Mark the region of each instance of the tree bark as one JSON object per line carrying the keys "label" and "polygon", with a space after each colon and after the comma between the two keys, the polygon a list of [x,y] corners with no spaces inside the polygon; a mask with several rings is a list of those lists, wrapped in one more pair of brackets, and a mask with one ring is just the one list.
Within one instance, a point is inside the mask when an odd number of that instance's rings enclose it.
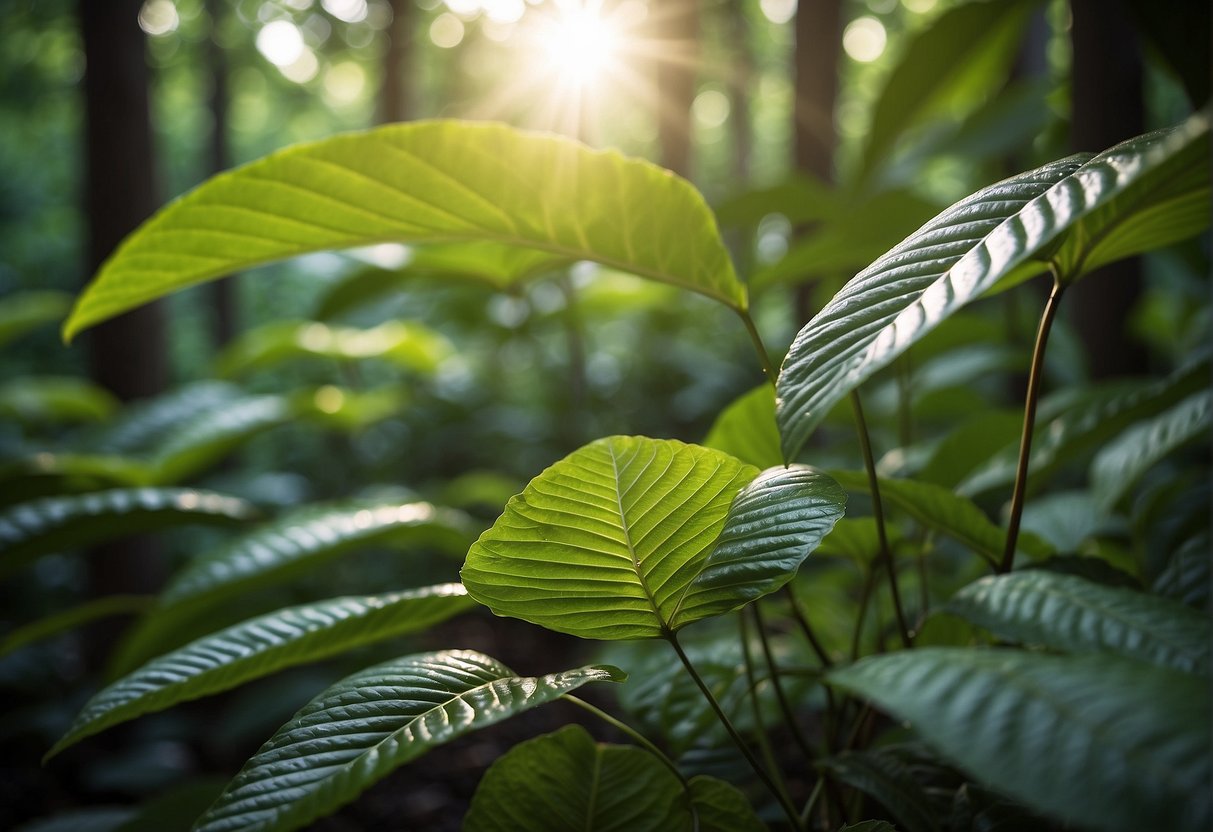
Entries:
{"label": "tree bark", "polygon": [[730,129],[732,141],[732,172],[736,186],[743,187],[749,178],[752,147],[750,97],[754,71],[754,60],[749,40],[750,36],[749,26],[744,0],[727,0],[726,9],[730,35],[734,48],[730,86]]}
{"label": "tree bark", "polygon": [[392,23],[387,31],[388,41],[383,60],[383,76],[379,106],[379,123],[390,123],[404,121],[412,117],[414,108],[413,89],[411,83],[413,59],[413,30],[416,11],[414,0],[390,0],[389,4],[392,12]]}
{"label": "tree bark", "polygon": [[[1138,39],[1123,0],[1071,0],[1072,20],[1072,116],[1071,143],[1075,150],[1097,152],[1144,131],[1143,76]],[[1148,369],[1145,350],[1128,340],[1127,321],[1142,290],[1141,260],[1134,258],[1105,266],[1074,285],[1067,298],[1070,319],[1086,348],[1089,370],[1093,378],[1145,373]]]}
{"label": "tree bark", "polygon": [[[210,83],[207,100],[211,121],[207,173],[213,175],[227,169],[230,164],[228,140],[228,107],[230,98],[228,85],[226,56],[218,41],[218,34],[223,16],[224,0],[206,0],[206,11],[210,21],[211,32],[206,44],[207,73]],[[218,352],[235,337],[237,329],[236,275],[211,282],[206,288],[210,299],[212,344]]]}
{"label": "tree bark", "polygon": [[658,132],[662,164],[679,175],[690,178],[692,166],[692,128],[691,111],[695,96],[700,48],[699,41],[699,0],[659,0],[652,7],[653,24],[660,56],[656,63],[657,109]]}

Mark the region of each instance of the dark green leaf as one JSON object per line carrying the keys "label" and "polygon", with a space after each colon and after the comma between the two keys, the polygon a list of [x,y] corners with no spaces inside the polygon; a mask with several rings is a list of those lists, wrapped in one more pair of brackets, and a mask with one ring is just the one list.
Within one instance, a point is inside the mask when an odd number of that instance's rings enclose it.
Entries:
{"label": "dark green leaf", "polygon": [[830,777],[848,786],[858,789],[876,800],[897,820],[899,827],[909,832],[939,832],[940,828],[934,817],[932,808],[923,793],[922,787],[914,780],[909,768],[891,753],[880,751],[865,752],[846,752],[824,760],[821,765]]}
{"label": "dark green leaf", "polygon": [[66,610],[50,615],[10,631],[0,641],[0,657],[30,644],[50,638],[102,618],[140,613],[149,608],[155,600],[153,596],[137,595],[111,595],[97,598]]}
{"label": "dark green leaf", "polygon": [[106,390],[84,379],[73,377],[40,376],[12,379],[0,384],[0,417],[17,420],[35,427],[65,423],[101,421],[109,417],[118,407],[118,400]]}
{"label": "dark green leaf", "polygon": [[[872,657],[831,673],[829,682],[868,699],[898,719],[905,720],[938,751],[978,779],[1038,809],[1077,826],[1105,832],[1138,832],[1143,829],[1204,829],[1211,823],[1208,738],[1211,729],[1207,679],[1109,654],[1058,656],[1020,651],[932,648]],[[1074,795],[1098,795],[1099,799],[1075,802]]]}
{"label": "dark green leaf", "polygon": [[417,758],[434,747],[547,702],[592,681],[622,681],[624,674],[614,668],[592,666],[536,678],[519,677],[495,660],[472,651],[448,651],[403,657],[362,671],[333,686],[306,705],[250,759],[196,826],[196,832],[225,832],[248,829],[276,832],[297,829],[356,798],[360,793],[398,767]]}

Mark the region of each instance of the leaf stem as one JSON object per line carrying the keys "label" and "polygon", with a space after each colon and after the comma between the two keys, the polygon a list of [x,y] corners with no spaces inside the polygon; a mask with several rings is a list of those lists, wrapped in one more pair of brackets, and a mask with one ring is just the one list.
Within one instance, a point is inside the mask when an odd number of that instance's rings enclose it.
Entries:
{"label": "leaf stem", "polygon": [[824,669],[832,667],[833,663],[812,629],[806,615],[801,608],[791,582],[785,585],[785,590],[788,596],[793,616],[799,625],[814,652],[818,657]]}
{"label": "leaf stem", "polygon": [[1046,348],[1051,327],[1065,287],[1058,275],[1054,271],[1054,283],[1041,318],[1034,347],[1025,401],[1025,407],[1017,469],[1012,499],[1006,543],[1001,561],[996,568],[996,575],[1009,572],[1013,564],[1022,513],[1024,506],[1032,440]]}
{"label": "leaf stem", "polygon": [[597,717],[626,735],[639,745],[652,754],[676,776],[685,788],[689,789],[689,781],[672,760],[658,747],[641,733],[617,718],[589,703],[571,694],[565,694],[562,698]]}
{"label": "leaf stem", "polygon": [[755,602],[752,606],[755,623],[764,657],[780,709],[796,744],[806,759],[811,761],[814,755],[797,721],[781,682],[779,671],[765,628],[759,603]]}
{"label": "leaf stem", "polygon": [[711,708],[747,762],[772,795],[777,799],[792,825],[792,829],[802,829],[798,813],[787,796],[783,794],[776,784],[754,756],[752,752],[699,674],[696,670],[678,641],[675,633],[667,632],[664,637],[671,645],[690,676],[705,698]]}
{"label": "leaf stem", "polygon": [[777,374],[770,360],[769,355],[758,331],[755,323],[747,310],[737,310],[745,326],[757,354],[765,375],[772,388],[776,388]]}
{"label": "leaf stem", "polygon": [[864,416],[859,391],[856,389],[851,391],[850,397],[868,481],[881,552],[881,558],[886,566],[896,618],[903,647],[908,648],[912,646],[902,607],[894,563],[886,532],[885,521],[872,448],[869,434]]}
{"label": "leaf stem", "polygon": [[750,647],[750,637],[747,618],[743,610],[738,612],[739,636],[747,681],[747,697],[750,703],[755,726],[755,735],[764,761],[782,795],[790,802],[790,796],[780,768],[776,760],[767,735],[767,731],[763,717],[759,695],[759,682],[757,678],[753,656]]}

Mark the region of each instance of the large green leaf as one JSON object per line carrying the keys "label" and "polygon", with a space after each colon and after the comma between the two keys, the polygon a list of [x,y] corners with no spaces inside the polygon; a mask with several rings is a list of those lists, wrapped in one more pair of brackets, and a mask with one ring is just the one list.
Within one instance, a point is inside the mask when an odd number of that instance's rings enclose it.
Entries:
{"label": "large green leaf", "polygon": [[422,324],[393,320],[368,329],[330,326],[324,323],[301,321],[274,321],[245,333],[228,346],[215,360],[215,373],[224,377],[232,377],[270,368],[289,360],[304,358],[323,358],[346,361],[380,359],[419,373],[430,374],[454,351],[448,339]]}
{"label": "large green leaf", "polygon": [[153,596],[137,595],[106,595],[71,608],[57,612],[9,631],[0,640],[0,657],[33,643],[56,636],[102,618],[140,613],[148,609],[155,600]]}
{"label": "large green leaf", "polygon": [[677,778],[651,753],[634,747],[597,744],[582,727],[573,725],[517,745],[494,763],[480,782],[464,821],[465,832],[512,832],[523,829],[539,832],[660,832],[698,828],[700,832],[765,829],[744,797],[725,782],[701,776],[690,783],[697,826],[693,817],[687,792]]}
{"label": "large green leaf", "polygon": [[508,503],[502,516],[470,549],[461,575],[472,596],[497,614],[521,618],[563,633],[602,639],[658,637],[672,631],[680,609],[724,525],[733,498],[758,471],[723,453],[671,440],[616,436],[597,440],[549,467]]}
{"label": "large green leaf", "polygon": [[999,0],[995,2],[968,2],[949,8],[912,40],[888,75],[888,80],[875,105],[862,164],[862,174],[870,174],[893,149],[897,141],[910,128],[924,119],[944,111],[955,121],[957,107],[971,106],[997,90],[1020,44],[1023,29],[1036,0]]}
{"label": "large green leaf", "polygon": [[40,555],[67,549],[78,549],[123,536],[191,523],[232,525],[251,520],[258,512],[246,501],[212,492],[177,488],[134,488],[109,490],[69,496],[43,498],[15,505],[0,513],[0,575],[7,575]]}
{"label": "large green leaf", "polygon": [[98,430],[83,437],[82,445],[95,453],[122,454],[149,453],[170,439],[180,428],[182,424],[201,417],[205,414],[221,412],[234,402],[248,396],[242,389],[230,383],[208,380],[177,387],[159,396],[127,405],[115,419]]}
{"label": "large green leaf", "polygon": [[[1208,117],[1202,112],[1177,127],[1133,139],[1090,159],[1080,155],[1050,164],[983,189],[943,212],[855,277],[800,331],[788,352],[778,382],[777,413],[786,458],[794,459],[830,407],[952,314],[1035,257],[1052,261],[1063,280],[1075,280],[1096,261],[1104,262],[1100,247],[1139,218],[1160,212],[1179,221],[1172,208],[1187,216],[1192,194],[1208,192]],[[1197,231],[1188,224],[1182,226],[1186,235]],[[1117,256],[1132,252],[1128,249],[1117,249]],[[1159,245],[1170,240],[1151,238]]]}
{"label": "large green leaf", "polygon": [[246,397],[229,403],[221,409],[197,416],[184,422],[157,448],[149,461],[155,470],[159,482],[166,483],[177,482],[204,469],[253,437],[267,430],[290,423],[296,414],[292,401],[287,397],[275,395]]}
{"label": "large green leaf", "polygon": [[109,391],[82,378],[74,377],[39,376],[9,379],[0,385],[0,418],[13,419],[38,427],[65,423],[98,421],[108,418],[118,407],[118,401]]}
{"label": "large green leaf", "polygon": [[[868,658],[830,674],[829,682],[870,700],[900,720],[906,720],[930,745],[982,782],[1075,825],[1103,832],[1136,832],[1143,829],[1205,829],[1213,818],[1210,810],[1208,737],[1212,729],[1207,678],[1108,654],[1060,656],[1011,650],[928,648]],[[1094,798],[1076,802],[1075,794]]]}
{"label": "large green leaf", "polygon": [[702,444],[730,454],[747,463],[763,469],[784,464],[778,430],[775,423],[775,393],[769,384],[764,384],[736,399],[723,410],[713,424]]}
{"label": "large green leaf", "polygon": [[[1006,541],[1006,532],[991,522],[975,504],[943,487],[911,480],[880,478],[878,482],[882,499],[902,510],[928,528],[951,537],[993,563],[998,563]],[[864,472],[833,471],[832,475],[846,488],[857,493],[867,493],[868,479]],[[1019,539],[1019,550],[1033,557],[1046,557],[1052,550],[1048,544],[1032,535]]]}
{"label": "large green leaf", "polygon": [[949,601],[946,610],[989,630],[1001,638],[1023,644],[1044,646],[1069,652],[1111,651],[1183,670],[1204,671],[1209,667],[1210,622],[1206,616],[1178,602],[1130,589],[1100,585],[1077,576],[1035,569],[984,578],[964,588]]}
{"label": "large green leaf", "polygon": [[385,595],[339,598],[288,608],[232,626],[156,659],[93,696],[64,735],[47,754],[48,758],[89,736],[136,717],[228,689],[279,670],[344,652],[353,648],[424,629],[474,605],[460,584],[447,584]]}
{"label": "large green leaf", "polygon": [[882,805],[897,820],[899,827],[907,832],[940,832],[940,827],[922,786],[914,780],[908,766],[888,750],[864,752],[845,752],[822,761],[821,766],[831,778],[868,794]]}
{"label": "large green leaf", "polygon": [[307,704],[257,752],[198,823],[195,832],[231,832],[252,829],[279,832],[296,829],[350,801],[375,782],[434,747],[547,702],[592,681],[622,681],[624,673],[608,666],[592,666],[535,678],[520,677],[492,658],[470,651],[447,651],[403,657],[363,671],[334,685]]}
{"label": "large green leaf", "polygon": [[435,121],[382,127],[291,148],[218,176],[163,209],[120,245],[79,300],[63,331],[66,336],[170,292],[250,266],[311,252],[385,242],[478,241],[530,248],[576,260],[593,260],[642,276],[695,290],[740,310],[747,307],[746,290],[736,277],[710,211],[694,187],[658,167],[608,151],[595,151],[561,137],[523,132],[502,125]]}
{"label": "large green leaf", "polygon": [[1194,394],[1155,418],[1133,426],[1097,454],[1091,465],[1090,477],[1097,502],[1103,507],[1110,508],[1116,504],[1148,469],[1173,451],[1199,437],[1208,437],[1210,424],[1213,414],[1213,391],[1204,390]]}

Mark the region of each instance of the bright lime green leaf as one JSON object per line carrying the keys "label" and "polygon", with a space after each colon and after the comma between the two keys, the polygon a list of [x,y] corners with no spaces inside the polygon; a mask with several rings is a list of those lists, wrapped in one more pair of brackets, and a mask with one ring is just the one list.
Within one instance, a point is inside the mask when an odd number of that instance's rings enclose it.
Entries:
{"label": "bright lime green leaf", "polygon": [[839,484],[822,472],[805,466],[784,467],[778,466],[764,471],[736,495],[716,544],[682,598],[674,613],[671,629],[736,609],[752,600],[775,591],[793,578],[802,563],[844,514],[846,496]]}
{"label": "bright lime green leaf", "polygon": [[48,753],[48,758],[89,736],[136,717],[232,688],[282,669],[328,657],[361,646],[425,629],[473,606],[461,584],[448,584],[383,595],[332,599],[284,609],[229,627],[156,659],[96,694],[83,708],[70,728]]}
{"label": "bright lime green leaf", "polygon": [[432,374],[454,350],[448,339],[426,326],[412,322],[390,321],[369,329],[330,326],[319,322],[293,321],[275,321],[252,330],[239,337],[215,359],[215,374],[229,378],[271,368],[294,359],[317,358],[344,361],[379,359],[419,373]]}
{"label": "bright lime green leaf", "polygon": [[[465,832],[513,832],[524,829],[534,832],[609,832],[672,832],[696,829],[686,789],[672,773],[651,753],[634,747],[597,744],[582,727],[573,725],[517,745],[495,762],[480,782],[464,822]],[[710,777],[700,777],[690,784],[700,832],[765,829],[744,797],[728,784]]]}
{"label": "bright lime green leaf", "polygon": [[1090,478],[1097,502],[1104,508],[1111,508],[1126,494],[1144,473],[1170,453],[1199,437],[1208,438],[1211,419],[1213,419],[1213,391],[1204,390],[1190,396],[1157,417],[1135,425],[1124,432],[1096,456],[1091,465]]}
{"label": "bright lime green leaf", "polygon": [[1070,652],[1110,651],[1183,670],[1206,671],[1209,665],[1210,622],[1206,616],[1175,601],[1130,589],[1104,586],[1076,576],[1035,569],[984,578],[960,591],[948,604],[946,610],[991,631],[1000,638],[1023,644],[1042,646]]}
{"label": "bright lime green leaf", "polygon": [[[1133,139],[1090,159],[1080,155],[1050,164],[983,189],[943,212],[855,277],[796,335],[778,379],[777,416],[786,457],[793,460],[831,406],[947,318],[1033,257],[1054,261],[1061,277],[1075,280],[1085,267],[1084,258],[1097,248],[1103,238],[1137,215],[1173,202],[1181,195],[1208,190],[1207,145],[1208,117],[1202,112],[1177,127]],[[1192,160],[1198,151],[1206,167]]]}
{"label": "bright lime green leaf", "polygon": [[33,643],[47,639],[78,628],[86,624],[107,617],[136,614],[145,611],[154,603],[154,597],[141,595],[109,595],[92,600],[66,610],[58,612],[10,631],[0,641],[0,657]]}
{"label": "bright lime green leaf", "polygon": [[447,651],[402,657],[350,676],[310,701],[252,757],[195,827],[196,832],[232,832],[251,829],[280,832],[299,828],[347,803],[395,769],[419,757],[432,748],[555,699],[592,681],[622,681],[626,675],[613,667],[591,666],[536,678],[520,677],[492,658],[470,651]]}
{"label": "bright lime green leaf", "polygon": [[615,436],[595,441],[549,467],[508,503],[502,516],[471,548],[461,574],[470,594],[497,614],[520,618],[560,632],[597,639],[660,637],[692,620],[680,613],[725,523],[733,498],[758,470],[718,451],[670,440]]}
{"label": "bright lime green leaf", "polygon": [[85,291],[64,328],[65,337],[170,292],[252,266],[311,252],[387,242],[483,242],[528,248],[576,260],[591,260],[699,292],[740,310],[748,306],[744,286],[738,281],[707,205],[689,183],[653,165],[608,151],[596,151],[561,137],[524,132],[498,124],[434,121],[388,126],[294,147],[218,176],[161,210],[123,243]]}
{"label": "bright lime green leaf", "polygon": [[68,377],[40,376],[11,379],[0,385],[0,419],[12,419],[37,427],[56,424],[100,421],[109,417],[119,406],[117,399],[108,391],[82,378]]}
{"label": "bright lime green leaf", "polygon": [[132,488],[93,492],[80,495],[42,498],[12,506],[0,513],[0,575],[10,574],[38,556],[52,552],[78,549],[124,536],[191,523],[230,525],[246,522],[256,516],[256,509],[245,501],[211,492],[176,488]]}
{"label": "bright lime green leaf", "polygon": [[775,421],[775,393],[769,384],[764,384],[733,401],[717,418],[702,444],[708,447],[723,451],[760,468],[767,468],[784,464],[779,436]]}
{"label": "bright lime green leaf", "polygon": [[66,293],[53,291],[26,291],[12,294],[0,301],[0,348],[39,327],[59,321],[67,314],[71,307],[71,296]]}
{"label": "bright lime green leaf", "polygon": [[[1109,654],[1059,656],[1010,650],[929,648],[867,658],[830,674],[829,682],[870,700],[897,719],[908,721],[923,739],[973,777],[1075,826],[1106,832],[1138,832],[1143,829],[1206,829],[1213,820],[1207,786],[1211,775],[1208,738],[1212,729],[1206,678]],[[1099,796],[1097,800],[1074,801],[1074,794]]]}
{"label": "bright lime green leaf", "polygon": [[[992,563],[999,562],[1006,540],[1006,532],[991,522],[981,510],[969,500],[942,487],[910,480],[879,478],[879,487],[882,500],[900,509],[928,528],[953,538]],[[862,472],[833,471],[832,475],[847,489],[859,493],[867,493],[869,478]],[[1032,535],[1020,536],[1019,550],[1034,558],[1045,557],[1053,551],[1049,545]]]}

